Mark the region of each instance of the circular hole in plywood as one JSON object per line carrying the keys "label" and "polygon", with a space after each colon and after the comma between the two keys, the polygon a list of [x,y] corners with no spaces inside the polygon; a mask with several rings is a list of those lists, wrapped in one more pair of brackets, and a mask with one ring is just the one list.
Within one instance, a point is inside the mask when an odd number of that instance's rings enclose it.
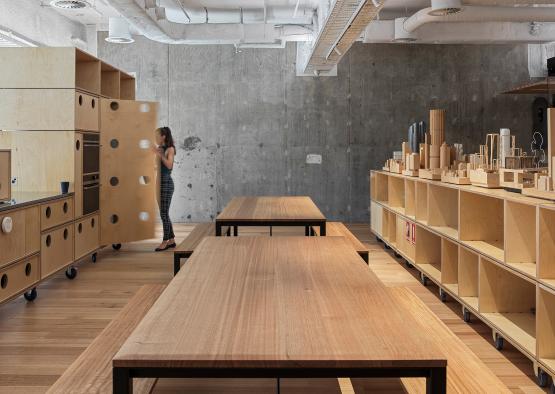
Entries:
{"label": "circular hole in plywood", "polygon": [[142,139],[139,141],[139,145],[140,149],[149,149],[151,145],[151,142],[147,139]]}
{"label": "circular hole in plywood", "polygon": [[118,148],[119,144],[119,141],[116,139],[112,139],[110,142],[110,144],[111,148],[115,149]]}
{"label": "circular hole in plywood", "polygon": [[45,214],[47,218],[50,218],[51,214],[51,208],[48,206],[46,209],[46,210]]}
{"label": "circular hole in plywood", "polygon": [[116,224],[119,220],[119,219],[118,215],[114,214],[110,216],[110,221],[112,224]]}
{"label": "circular hole in plywood", "polygon": [[148,176],[140,176],[139,179],[139,184],[142,185],[148,185],[150,182],[150,177]]}
{"label": "circular hole in plywood", "polygon": [[32,271],[32,267],[31,263],[27,263],[25,267],[25,274],[27,277],[30,276],[30,275]]}
{"label": "circular hole in plywood", "polygon": [[139,108],[140,112],[145,113],[151,112],[150,111],[150,105],[146,103],[142,103]]}
{"label": "circular hole in plywood", "polygon": [[91,104],[92,108],[94,109],[96,105],[96,103],[95,99],[92,99]]}
{"label": "circular hole in plywood", "polygon": [[78,226],[78,233],[82,233],[82,223],[79,223]]}
{"label": "circular hole in plywood", "polygon": [[51,246],[52,238],[51,240],[51,235],[47,235],[45,242],[47,247],[50,247]]}
{"label": "circular hole in plywood", "polygon": [[119,103],[115,101],[113,101],[110,103],[110,107],[113,111],[117,111],[119,108]]}
{"label": "circular hole in plywood", "polygon": [[75,146],[76,144],[76,150],[79,151],[80,149],[80,142],[81,141],[77,140]]}
{"label": "circular hole in plywood", "polygon": [[79,95],[78,100],[79,106],[82,106],[83,100],[83,99],[82,95]]}
{"label": "circular hole in plywood", "polygon": [[2,289],[5,289],[7,287],[8,283],[8,278],[7,274],[3,274],[0,280],[0,285]]}
{"label": "circular hole in plywood", "polygon": [[94,228],[95,226],[95,219],[93,218],[91,218],[91,228]]}
{"label": "circular hole in plywood", "polygon": [[115,177],[111,177],[109,182],[110,182],[111,187],[112,186],[117,186],[119,184],[119,180],[118,178],[114,176]]}
{"label": "circular hole in plywood", "polygon": [[64,202],[63,207],[63,212],[66,213],[68,212],[68,203],[66,202]]}
{"label": "circular hole in plywood", "polygon": [[68,229],[64,229],[63,236],[64,240],[67,240],[69,232],[68,233]]}
{"label": "circular hole in plywood", "polygon": [[149,219],[149,214],[150,213],[146,212],[143,211],[139,213],[139,219],[142,221],[148,221]]}

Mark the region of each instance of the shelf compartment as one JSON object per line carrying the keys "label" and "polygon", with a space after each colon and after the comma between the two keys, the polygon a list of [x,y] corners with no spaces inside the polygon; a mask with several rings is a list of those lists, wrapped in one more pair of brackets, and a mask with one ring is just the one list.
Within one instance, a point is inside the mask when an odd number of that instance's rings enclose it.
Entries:
{"label": "shelf compartment", "polygon": [[542,363],[547,366],[553,375],[555,372],[555,294],[540,287],[539,286],[537,296],[537,339],[538,357]]}
{"label": "shelf compartment", "polygon": [[415,218],[416,202],[415,181],[413,180],[405,179],[405,215],[410,217]]}
{"label": "shelf compartment", "polygon": [[505,249],[505,262],[520,271],[534,278],[536,277],[536,206],[528,205],[511,201],[505,201],[504,231]]}
{"label": "shelf compartment", "polygon": [[381,173],[373,172],[372,175],[372,179],[371,184],[372,188],[371,193],[373,199],[378,202],[386,204],[388,203],[388,180],[389,176],[385,174]]}
{"label": "shelf compartment", "polygon": [[388,235],[388,240],[391,246],[396,247],[397,247],[397,216],[391,212],[387,211],[389,216],[388,223],[387,231]]}
{"label": "shelf compartment", "polygon": [[388,205],[393,209],[403,214],[404,214],[405,201],[404,180],[403,178],[394,176],[388,176]]}
{"label": "shelf compartment", "polygon": [[555,289],[555,209],[540,206],[538,214],[538,265],[538,276],[541,281],[547,285]]}
{"label": "shelf compartment", "polygon": [[459,239],[465,244],[494,259],[500,261],[504,261],[504,201],[501,199],[461,190],[459,195],[460,197],[459,212]]}
{"label": "shelf compartment", "polygon": [[81,89],[94,94],[100,94],[101,90],[101,62],[96,58],[80,50],[76,50],[75,57],[75,85],[77,89]]}
{"label": "shelf compartment", "polygon": [[479,311],[483,317],[499,330],[502,335],[534,357],[536,353],[536,318],[535,314],[536,302],[536,285],[527,280],[510,272],[505,268],[486,258],[480,256],[479,305]]}
{"label": "shelf compartment", "polygon": [[428,225],[430,226],[439,232],[455,239],[458,239],[458,217],[459,213],[458,196],[458,190],[453,188],[430,184],[428,188],[428,207],[427,211],[428,215]]}
{"label": "shelf compartment", "polygon": [[120,99],[125,100],[135,100],[136,92],[136,79],[132,76],[123,72],[120,72]]}
{"label": "shelf compartment", "polygon": [[401,252],[407,257],[414,262],[415,256],[415,235],[417,235],[412,233],[416,230],[416,225],[411,221],[407,220],[399,215],[393,215],[396,216],[396,239],[397,249]]}
{"label": "shelf compartment", "polygon": [[108,64],[102,62],[101,67],[101,95],[110,98],[119,99],[120,95],[120,71],[116,69]]}
{"label": "shelf compartment", "polygon": [[383,207],[373,201],[371,201],[370,209],[371,229],[380,237],[384,238],[384,218],[386,215],[387,211],[383,209]]}
{"label": "shelf compartment", "polygon": [[459,245],[458,256],[458,292],[460,298],[469,305],[473,307],[477,312],[478,308],[479,282],[479,256],[475,253]]}
{"label": "shelf compartment", "polygon": [[438,283],[441,283],[441,237],[417,225],[416,230],[416,250],[415,263],[425,274]]}
{"label": "shelf compartment", "polygon": [[417,181],[415,186],[416,198],[415,216],[416,220],[427,224],[428,220],[428,184],[425,182]]}
{"label": "shelf compartment", "polygon": [[441,283],[447,285],[458,285],[458,262],[459,248],[457,244],[445,238],[441,239]]}
{"label": "shelf compartment", "polygon": [[382,238],[386,241],[389,241],[389,228],[392,214],[387,210],[383,209],[382,219],[381,226],[381,234]]}

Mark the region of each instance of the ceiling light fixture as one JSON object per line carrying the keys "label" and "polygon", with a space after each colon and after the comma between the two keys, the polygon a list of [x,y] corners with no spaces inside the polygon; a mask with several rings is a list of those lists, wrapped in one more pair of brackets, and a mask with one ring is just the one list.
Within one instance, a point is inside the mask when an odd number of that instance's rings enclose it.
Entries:
{"label": "ceiling light fixture", "polygon": [[129,29],[129,25],[127,21],[123,18],[119,17],[109,17],[109,35],[104,40],[111,43],[124,44],[133,43],[134,41],[130,33]]}
{"label": "ceiling light fixture", "polygon": [[462,11],[462,5],[461,0],[431,0],[431,9],[427,14],[434,16],[444,16],[454,14]]}
{"label": "ceiling light fixture", "polygon": [[89,2],[84,0],[52,0],[50,3],[51,6],[57,8],[67,10],[75,10],[87,8],[91,6]]}

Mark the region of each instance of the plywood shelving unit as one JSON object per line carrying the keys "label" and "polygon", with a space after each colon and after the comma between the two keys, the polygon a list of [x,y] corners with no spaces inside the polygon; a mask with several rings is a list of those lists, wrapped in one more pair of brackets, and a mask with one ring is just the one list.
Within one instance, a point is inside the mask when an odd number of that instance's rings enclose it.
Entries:
{"label": "plywood shelving unit", "polygon": [[458,206],[458,190],[443,186],[429,184],[428,189],[428,206],[427,210],[428,216],[428,225],[438,232],[452,238],[457,239],[458,235],[458,217],[459,213]]}
{"label": "plywood shelving unit", "polygon": [[120,71],[120,99],[125,100],[135,100],[136,92],[136,82],[134,77],[130,75]]}
{"label": "plywood shelving unit", "polygon": [[100,94],[105,97],[109,98],[113,98],[117,99],[120,98],[120,71],[117,69],[103,62],[102,61],[101,68],[101,90]]}
{"label": "plywood shelving unit", "polygon": [[461,191],[459,195],[460,203],[459,214],[460,218],[459,233],[459,239],[466,245],[499,261],[503,261],[504,257],[504,200],[472,192]]}
{"label": "plywood shelving unit", "polygon": [[[451,185],[429,180],[411,178],[374,170],[371,175],[380,180],[381,189],[371,193],[372,202],[381,206],[388,225],[388,238],[381,238],[420,272],[423,279],[430,279],[440,287],[440,294],[448,293],[462,305],[465,319],[470,319],[470,313],[490,326],[498,348],[502,348],[503,340],[510,342],[532,361],[541,373],[555,374],[555,203],[501,190],[491,190],[462,185]],[[416,222],[415,242],[406,242],[406,230]],[[374,198],[379,194],[383,197],[381,203]],[[387,192],[384,191],[385,178],[387,178]],[[380,187],[374,182],[371,187]]]}

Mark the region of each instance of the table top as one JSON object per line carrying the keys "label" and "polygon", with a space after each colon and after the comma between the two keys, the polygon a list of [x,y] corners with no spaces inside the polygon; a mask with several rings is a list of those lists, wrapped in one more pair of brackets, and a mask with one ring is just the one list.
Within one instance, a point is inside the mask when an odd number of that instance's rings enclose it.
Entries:
{"label": "table top", "polygon": [[446,365],[445,357],[433,341],[433,333],[426,332],[394,298],[380,280],[361,262],[359,256],[343,237],[206,237],[122,347],[113,360],[113,367],[217,368],[319,368],[442,367]]}
{"label": "table top", "polygon": [[73,196],[74,192],[70,193],[62,194],[61,192],[49,191],[51,192],[46,191],[42,192],[13,192],[11,200],[2,202],[0,202],[0,211],[10,210],[19,208],[31,205],[34,205],[57,199],[65,198]]}
{"label": "table top", "polygon": [[299,221],[308,220],[325,221],[325,217],[314,203],[310,197],[304,196],[262,196],[260,197],[236,197],[231,200],[217,217],[216,221],[223,221],[227,220],[238,221]]}

